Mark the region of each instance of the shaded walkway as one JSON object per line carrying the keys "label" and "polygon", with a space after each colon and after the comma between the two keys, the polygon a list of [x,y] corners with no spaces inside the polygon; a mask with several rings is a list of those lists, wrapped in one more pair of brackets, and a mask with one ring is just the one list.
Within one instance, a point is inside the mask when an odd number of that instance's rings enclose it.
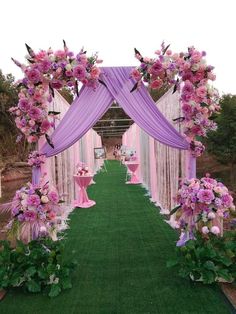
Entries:
{"label": "shaded walkway", "polygon": [[0,314],[40,314],[51,314],[55,313],[72,314],[149,314],[166,314],[213,313],[218,314],[231,313],[231,308],[220,291],[217,287],[208,287],[179,278],[172,270],[166,268],[166,261],[172,257],[174,253],[176,234],[162,219],[157,210],[144,195],[145,191],[139,186],[125,185],[125,170],[117,161],[108,161],[108,173],[100,173],[95,180],[97,184],[90,187],[89,196],[97,201],[97,205],[89,209],[75,209],[71,216],[70,228],[67,238],[66,255],[70,258],[72,250],[76,250],[76,254],[79,264],[74,275],[72,289],[64,292],[58,298],[50,299],[46,296],[26,294],[22,292],[10,292],[0,306]]}

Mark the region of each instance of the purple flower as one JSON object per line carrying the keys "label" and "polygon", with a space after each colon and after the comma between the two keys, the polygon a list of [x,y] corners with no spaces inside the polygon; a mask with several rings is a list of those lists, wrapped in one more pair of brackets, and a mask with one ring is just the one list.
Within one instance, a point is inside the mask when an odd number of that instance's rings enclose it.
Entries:
{"label": "purple flower", "polygon": [[186,232],[182,232],[179,239],[176,244],[176,246],[181,247],[179,246],[183,246],[185,245],[187,241],[192,240],[196,239],[195,238],[192,232],[188,232],[188,231]]}
{"label": "purple flower", "polygon": [[201,203],[204,203],[209,204],[213,201],[215,197],[212,191],[213,190],[205,189],[200,189],[197,195],[198,198]]}
{"label": "purple flower", "polygon": [[24,214],[19,214],[17,217],[17,219],[21,222],[22,222],[26,219],[25,218]]}
{"label": "purple flower", "polygon": [[231,207],[232,205],[233,199],[231,195],[227,194],[225,194],[225,196],[224,194],[222,198],[221,201],[222,199],[222,204],[226,207]]}
{"label": "purple flower", "polygon": [[38,195],[32,194],[34,195],[30,195],[27,200],[27,204],[31,206],[36,206],[40,205],[40,197]]}
{"label": "purple flower", "polygon": [[15,207],[12,209],[12,215],[15,216],[19,213],[19,208]]}

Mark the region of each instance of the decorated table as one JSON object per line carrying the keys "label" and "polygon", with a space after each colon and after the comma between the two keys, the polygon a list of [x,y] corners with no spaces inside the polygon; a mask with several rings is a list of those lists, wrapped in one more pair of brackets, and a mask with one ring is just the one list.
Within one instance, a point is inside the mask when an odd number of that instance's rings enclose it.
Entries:
{"label": "decorated table", "polygon": [[89,199],[87,193],[87,188],[90,184],[93,178],[93,175],[75,175],[73,176],[76,183],[79,187],[79,195],[77,200],[75,200],[73,205],[76,207],[87,208],[94,206],[97,203],[94,201]]}
{"label": "decorated table", "polygon": [[138,170],[139,164],[137,161],[129,161],[125,163],[127,167],[131,173],[131,176],[130,181],[127,181],[126,184],[139,184],[140,182],[140,181],[137,176],[136,173],[137,168]]}

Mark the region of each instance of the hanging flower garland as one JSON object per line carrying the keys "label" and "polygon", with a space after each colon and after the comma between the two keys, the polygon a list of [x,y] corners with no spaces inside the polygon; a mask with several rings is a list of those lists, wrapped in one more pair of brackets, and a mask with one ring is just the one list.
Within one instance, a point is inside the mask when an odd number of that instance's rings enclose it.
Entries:
{"label": "hanging flower garland", "polygon": [[53,146],[47,134],[54,125],[55,117],[60,112],[48,111],[48,106],[54,95],[53,89],[59,90],[64,87],[70,87],[78,96],[78,84],[81,83],[84,85],[95,89],[99,83],[104,83],[99,79],[100,71],[98,65],[103,60],[99,60],[97,53],[89,58],[83,49],[76,55],[68,49],[64,40],[64,50],[58,50],[54,52],[52,49],[42,50],[36,53],[26,44],[29,55],[27,57],[28,65],[22,64],[13,59],[16,65],[20,67],[24,74],[24,78],[17,83],[20,88],[18,106],[10,108],[10,111],[15,118],[15,122],[17,127],[30,143],[38,140],[40,136],[45,135],[50,145]]}
{"label": "hanging flower garland", "polygon": [[[206,137],[208,131],[215,130],[217,126],[211,119],[212,114],[220,112],[219,95],[216,89],[209,85],[209,81],[214,81],[216,77],[212,71],[214,68],[206,63],[205,57],[206,53],[197,51],[194,47],[190,47],[186,53],[174,53],[162,43],[161,50],[156,51],[157,58],[144,58],[136,48],[135,51],[135,56],[140,61],[140,65],[132,71],[131,75],[136,81],[136,83],[131,91],[132,92],[139,87],[141,81],[148,83],[151,89],[159,89],[162,87],[174,86],[173,92],[180,90],[180,99],[182,107],[183,117],[179,120],[182,120],[184,127],[184,133],[191,144],[190,148],[194,156],[200,156],[200,149],[196,155],[195,148],[200,146],[198,141],[194,144],[197,137]],[[202,146],[202,151],[205,151]]]}

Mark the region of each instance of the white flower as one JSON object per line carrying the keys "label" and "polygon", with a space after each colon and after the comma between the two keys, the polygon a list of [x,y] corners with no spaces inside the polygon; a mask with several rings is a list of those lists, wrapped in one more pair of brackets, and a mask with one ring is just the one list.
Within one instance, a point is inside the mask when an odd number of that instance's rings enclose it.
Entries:
{"label": "white flower", "polygon": [[191,67],[192,72],[193,71],[197,71],[199,68],[199,64],[193,64]]}
{"label": "white flower", "polygon": [[65,68],[67,69],[65,70],[69,70],[68,71],[72,69],[72,68],[71,64],[67,64]]}
{"label": "white flower", "polygon": [[21,205],[24,207],[28,206],[27,205],[27,201],[28,200],[24,199],[21,201]]}
{"label": "white flower", "polygon": [[44,204],[48,203],[49,201],[48,197],[44,195],[41,197],[41,202]]}
{"label": "white flower", "polygon": [[208,234],[209,232],[209,230],[207,226],[203,226],[205,227],[202,227],[202,233],[204,234]]}
{"label": "white flower", "polygon": [[212,227],[211,227],[210,231],[212,232],[210,233],[216,234],[214,235],[220,234],[220,230],[218,226],[214,226]]}
{"label": "white flower", "polygon": [[214,219],[215,217],[215,213],[211,212],[208,213],[208,218],[210,219]]}
{"label": "white flower", "polygon": [[47,228],[45,226],[41,226],[40,229],[40,233],[46,233],[47,232]]}

